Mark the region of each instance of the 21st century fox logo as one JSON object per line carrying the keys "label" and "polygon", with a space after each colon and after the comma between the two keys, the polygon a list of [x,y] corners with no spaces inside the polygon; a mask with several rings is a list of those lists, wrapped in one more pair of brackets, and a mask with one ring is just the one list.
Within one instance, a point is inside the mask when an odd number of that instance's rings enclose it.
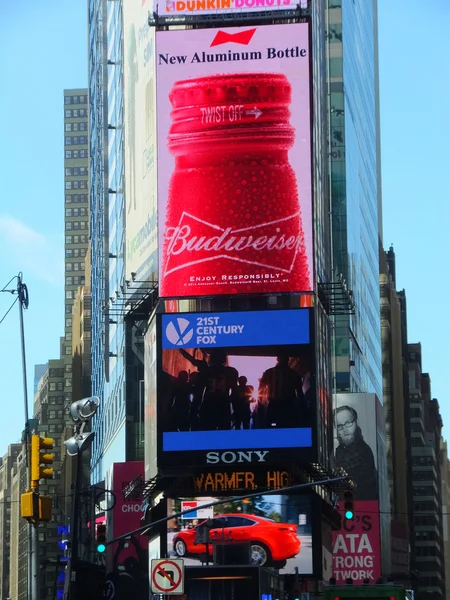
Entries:
{"label": "21st century fox logo", "polygon": [[[298,46],[294,46],[290,48],[284,48],[268,47],[263,51],[259,50],[247,51],[236,51],[226,48],[222,51],[206,52],[207,51],[195,52],[192,55],[186,54],[173,55],[168,53],[158,53],[158,66],[202,63],[252,61],[277,59],[286,58],[305,58],[307,55],[307,50]],[[216,32],[209,46],[214,47],[232,44],[235,45],[248,46],[257,32],[257,28],[252,28],[244,31],[232,32],[228,30],[220,30]]]}

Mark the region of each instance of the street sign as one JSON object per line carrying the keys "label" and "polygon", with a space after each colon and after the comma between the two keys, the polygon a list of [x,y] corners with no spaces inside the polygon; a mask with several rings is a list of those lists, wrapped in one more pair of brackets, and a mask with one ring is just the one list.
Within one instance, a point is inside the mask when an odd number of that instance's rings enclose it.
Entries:
{"label": "street sign", "polygon": [[157,594],[163,594],[182,595],[184,592],[184,561],[181,559],[153,559],[151,562],[151,575],[150,580],[152,593]]}

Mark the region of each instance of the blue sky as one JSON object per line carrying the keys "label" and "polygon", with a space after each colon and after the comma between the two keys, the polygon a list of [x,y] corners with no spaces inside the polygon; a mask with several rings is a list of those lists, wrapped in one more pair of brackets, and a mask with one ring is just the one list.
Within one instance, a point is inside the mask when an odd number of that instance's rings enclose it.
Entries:
{"label": "blue sky", "polygon": [[[25,316],[25,324],[30,404],[31,409],[34,364],[59,357],[59,337],[63,332],[63,210],[63,88],[87,87],[87,9],[85,0],[48,0],[44,3],[28,0],[17,3],[0,0],[0,113],[2,117],[0,153],[0,288],[21,269],[30,292],[30,307]],[[423,346],[423,369],[431,374],[433,396],[439,399],[444,422],[450,427],[450,405],[447,401],[446,371],[450,352],[450,328],[447,310],[450,288],[447,262],[450,257],[450,198],[448,179],[450,168],[450,120],[448,116],[450,89],[448,74],[450,7],[448,0],[434,0],[425,7],[421,0],[379,0],[379,27],[384,239],[385,248],[393,242],[397,256],[397,288],[406,288],[408,305],[408,336],[410,342],[421,341]],[[18,310],[17,305],[0,326],[0,370],[3,414],[0,423],[0,457],[6,451],[7,445],[19,439],[24,421]],[[0,294],[0,320],[14,298],[8,294]]]}

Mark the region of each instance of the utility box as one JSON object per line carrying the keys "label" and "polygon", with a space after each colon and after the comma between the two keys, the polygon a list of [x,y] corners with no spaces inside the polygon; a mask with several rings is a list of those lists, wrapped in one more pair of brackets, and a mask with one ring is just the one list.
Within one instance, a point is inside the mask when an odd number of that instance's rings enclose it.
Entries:
{"label": "utility box", "polygon": [[37,495],[33,492],[29,491],[21,494],[21,516],[26,519],[33,519],[35,515],[35,501],[37,501]]}

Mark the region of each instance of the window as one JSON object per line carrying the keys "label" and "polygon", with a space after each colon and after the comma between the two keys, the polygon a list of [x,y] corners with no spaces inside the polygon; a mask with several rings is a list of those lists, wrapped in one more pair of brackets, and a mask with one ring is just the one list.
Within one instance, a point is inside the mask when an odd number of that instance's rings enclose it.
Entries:
{"label": "window", "polygon": [[68,230],[72,230],[72,227],[73,223],[69,221],[68,220],[65,224],[65,229]]}
{"label": "window", "polygon": [[52,419],[56,418],[56,411],[54,410],[50,410],[48,414],[49,414],[49,418]]}
{"label": "window", "polygon": [[73,277],[71,276],[67,276],[65,280],[67,286],[68,285],[73,285]]}
{"label": "window", "polygon": [[72,314],[72,305],[70,304],[66,304],[65,307],[65,313],[68,314]]}
{"label": "window", "polygon": [[79,262],[75,262],[71,264],[73,264],[73,270],[75,271],[79,271],[80,269],[80,264]]}
{"label": "window", "polygon": [[72,189],[72,183],[74,183],[70,181],[66,181],[65,184],[65,189],[68,190]]}
{"label": "window", "polygon": [[72,242],[72,236],[70,235],[66,236],[65,237],[65,243],[67,244],[71,244]]}
{"label": "window", "polygon": [[72,131],[72,124],[70,123],[66,123],[65,126],[65,131],[68,132]]}
{"label": "window", "polygon": [[49,391],[56,391],[56,383],[54,382],[50,382],[49,385]]}
{"label": "window", "polygon": [[66,290],[65,297],[67,299],[71,299],[73,298],[72,291],[70,290]]}
{"label": "window", "polygon": [[65,112],[65,118],[70,118],[72,115],[72,110],[68,109],[66,109]]}
{"label": "window", "polygon": [[73,112],[73,118],[78,118],[79,114],[79,113],[78,109],[73,109],[72,114]]}
{"label": "window", "polygon": [[65,137],[65,145],[72,145],[72,142],[73,138],[69,137]]}
{"label": "window", "polygon": [[79,238],[79,237],[80,236],[77,235],[73,236],[73,243],[77,244],[80,243]]}
{"label": "window", "polygon": [[64,104],[72,104],[72,97],[70,96],[65,96],[64,99]]}
{"label": "window", "polygon": [[67,263],[66,262],[65,269],[67,271],[72,271],[73,269],[73,263],[69,263],[71,262]]}
{"label": "window", "polygon": [[73,213],[71,208],[66,208],[65,212],[65,216],[68,217],[74,216],[73,215]]}
{"label": "window", "polygon": [[70,194],[66,194],[65,197],[65,202],[69,204],[71,204],[73,201],[73,196]]}
{"label": "window", "polygon": [[72,157],[72,151],[70,150],[66,150],[65,153],[65,158],[67,159],[71,159]]}
{"label": "window", "polygon": [[[72,380],[69,378],[68,377],[65,381],[65,387],[67,388],[71,388],[72,386]],[[66,346],[66,354],[71,354],[71,350],[70,346]],[[67,348],[70,351],[68,352],[67,353]]]}
{"label": "window", "polygon": [[[70,364],[66,364],[65,367],[65,372],[68,373],[72,373],[72,365]],[[66,335],[66,339],[67,341],[67,337]]]}
{"label": "window", "polygon": [[66,249],[65,253],[65,257],[67,258],[71,258],[72,256],[72,251],[73,253],[72,249]]}
{"label": "window", "polygon": [[82,131],[87,131],[87,122],[83,122],[79,123],[79,130]]}
{"label": "window", "polygon": [[329,61],[329,73],[330,77],[342,78],[343,76],[343,59],[341,58],[330,58]]}

